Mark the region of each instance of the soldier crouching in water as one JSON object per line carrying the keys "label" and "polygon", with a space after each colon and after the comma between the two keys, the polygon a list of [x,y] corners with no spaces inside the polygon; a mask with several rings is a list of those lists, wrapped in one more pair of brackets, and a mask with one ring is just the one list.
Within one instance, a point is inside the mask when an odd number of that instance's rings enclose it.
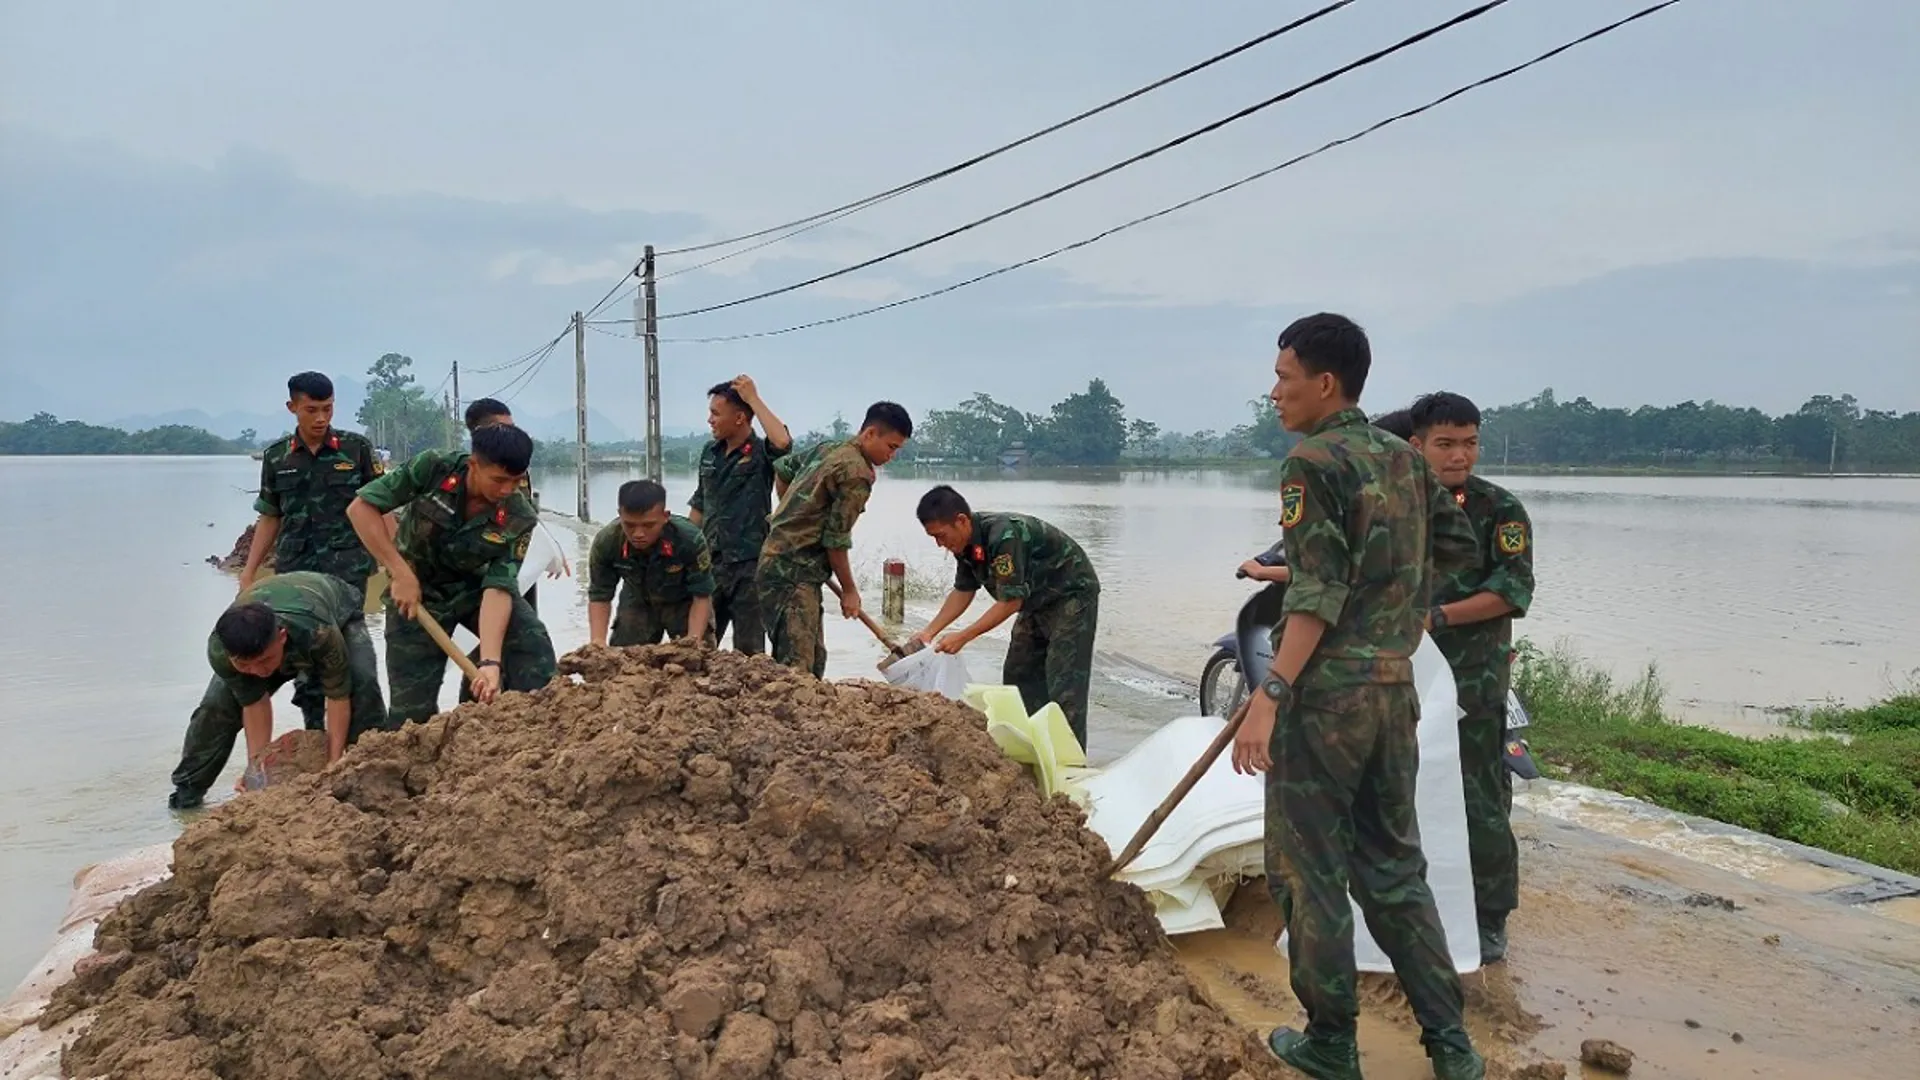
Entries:
{"label": "soldier crouching in water", "polygon": [[[447,629],[465,624],[479,638],[479,679],[462,687],[461,700],[492,701],[502,689],[528,691],[544,687],[556,673],[556,656],[546,628],[518,589],[518,572],[538,517],[530,501],[517,489],[529,466],[534,444],[522,429],[496,423],[473,432],[471,453],[424,452],[360,490],[348,513],[359,536],[390,574],[385,637],[392,724],[424,720],[435,713],[448,658],[413,617],[416,608],[425,608]],[[390,540],[380,516],[410,506],[396,538]]]}
{"label": "soldier crouching in water", "polygon": [[1357,406],[1371,363],[1365,331],[1344,317],[1324,313],[1299,319],[1280,334],[1272,398],[1285,428],[1305,436],[1282,464],[1282,521],[1290,579],[1275,658],[1249,702],[1232,751],[1236,772],[1266,773],[1268,876],[1287,929],[1291,984],[1309,1017],[1305,1032],[1280,1027],[1268,1036],[1272,1051],[1291,1066],[1319,1080],[1359,1078],[1357,993],[1351,896],[1392,965],[1422,1030],[1423,1042],[1438,1080],[1480,1080],[1485,1068],[1463,1025],[1463,992],[1429,887],[1414,814],[1419,706],[1412,668],[1431,577],[1478,562],[1472,526],[1416,450],[1369,422]]}

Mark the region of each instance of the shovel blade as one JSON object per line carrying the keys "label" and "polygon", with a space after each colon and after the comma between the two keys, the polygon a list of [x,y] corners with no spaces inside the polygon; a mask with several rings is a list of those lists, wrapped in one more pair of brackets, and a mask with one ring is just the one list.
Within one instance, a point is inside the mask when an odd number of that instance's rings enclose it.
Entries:
{"label": "shovel blade", "polygon": [[924,649],[924,644],[917,640],[910,640],[899,647],[898,651],[891,653],[880,661],[877,665],[878,670],[884,672],[890,669],[895,662]]}

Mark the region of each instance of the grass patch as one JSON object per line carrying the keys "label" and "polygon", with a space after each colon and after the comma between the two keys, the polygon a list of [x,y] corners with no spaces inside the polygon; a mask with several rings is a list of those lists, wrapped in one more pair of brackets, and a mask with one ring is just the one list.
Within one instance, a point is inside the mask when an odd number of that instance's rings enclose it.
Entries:
{"label": "grass patch", "polygon": [[1563,650],[1545,652],[1522,642],[1514,680],[1533,722],[1528,738],[1537,756],[1566,770],[1578,782],[1627,794],[1676,811],[1707,817],[1912,874],[1920,871],[1920,697],[1902,695],[1863,710],[1826,709],[1807,714],[1806,727],[1849,734],[1850,738],[1753,739],[1673,722],[1663,710],[1664,693],[1655,667],[1622,684]]}

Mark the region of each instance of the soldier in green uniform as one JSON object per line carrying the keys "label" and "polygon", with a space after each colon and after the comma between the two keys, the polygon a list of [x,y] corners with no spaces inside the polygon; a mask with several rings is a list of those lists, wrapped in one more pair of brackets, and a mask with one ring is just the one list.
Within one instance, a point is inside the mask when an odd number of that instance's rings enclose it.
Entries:
{"label": "soldier in green uniform", "polygon": [[[401,467],[362,488],[348,512],[357,532],[391,576],[384,628],[392,724],[424,720],[434,714],[448,658],[413,618],[416,607],[425,607],[450,633],[455,625],[466,625],[479,638],[479,679],[462,687],[462,698],[490,702],[502,689],[528,691],[544,687],[556,673],[556,657],[546,629],[518,589],[518,570],[537,520],[533,506],[518,488],[532,457],[533,441],[516,426],[493,424],[474,431],[471,453],[423,451]],[[408,506],[396,539],[389,539],[380,516]]]}
{"label": "soldier in green uniform", "polygon": [[1365,331],[1344,317],[1323,313],[1298,320],[1280,334],[1273,399],[1284,427],[1305,436],[1282,463],[1281,520],[1291,577],[1276,654],[1234,740],[1233,765],[1240,773],[1266,773],[1269,874],[1283,879],[1273,890],[1287,928],[1292,987],[1309,1016],[1305,1031],[1279,1028],[1268,1036],[1273,1052],[1297,1070],[1323,1080],[1360,1077],[1351,893],[1407,994],[1436,1078],[1482,1078],[1485,1069],[1462,1024],[1462,990],[1428,885],[1415,816],[1418,704],[1412,667],[1433,574],[1471,568],[1478,560],[1471,524],[1417,451],[1369,422],[1357,406],[1371,364]]}
{"label": "soldier in green uniform", "polygon": [[1459,723],[1459,741],[1482,959],[1487,965],[1505,958],[1507,916],[1518,904],[1519,851],[1511,826],[1512,779],[1503,759],[1512,650],[1512,621],[1527,614],[1534,588],[1531,524],[1523,504],[1511,492],[1473,473],[1479,456],[1480,411],[1473,402],[1460,394],[1441,392],[1423,396],[1412,406],[1415,445],[1471,521],[1477,538],[1481,567],[1438,576],[1427,619],[1429,632],[1453,669],[1463,716]]}
{"label": "soldier in green uniform", "polygon": [[[1003,666],[1003,682],[1018,688],[1029,714],[1052,702],[1060,706],[1083,750],[1086,746],[1088,704],[1100,589],[1096,570],[1076,540],[1046,521],[1025,514],[973,511],[965,498],[949,485],[938,485],[922,496],[915,513],[927,534],[957,559],[953,589],[935,617],[915,638],[941,652],[954,653],[1017,614]],[[995,603],[968,628],[933,639],[966,612],[983,586]]]}
{"label": "soldier in green uniform", "polygon": [[[701,528],[714,561],[714,636],[716,641],[732,627],[734,649],[745,654],[765,652],[765,631],[755,577],[761,549],[767,535],[776,463],[791,450],[792,438],[785,424],[769,409],[750,377],[742,375],[709,389],[709,427],[713,437],[701,453],[697,487],[689,502],[690,520]],[[756,418],[766,434],[764,439],[754,433]]]}
{"label": "soldier in green uniform", "polygon": [[271,695],[291,678],[309,678],[320,701],[303,707],[309,727],[327,731],[330,762],[364,731],[385,727],[387,720],[372,643],[364,623],[361,591],[337,578],[310,570],[277,574],[248,589],[217,621],[208,639],[207,655],[214,674],[190,721],[179,766],[174,770],[170,808],[187,809],[199,806],[228,761],[236,738],[245,731],[249,764],[267,750],[274,729]]}
{"label": "soldier in green uniform", "polygon": [[851,533],[869,498],[876,468],[889,462],[912,435],[912,421],[904,408],[889,401],[871,405],[857,434],[850,440],[825,443],[783,458],[776,464],[776,478],[785,488],[771,517],[756,574],[773,660],[824,677],[826,659],[821,590],[830,578],[839,581],[841,615],[855,619],[863,608],[850,565]]}
{"label": "soldier in green uniform", "polygon": [[[308,371],[289,378],[287,409],[295,419],[295,431],[286,441],[274,443],[263,451],[260,485],[254,507],[258,517],[246,560],[239,576],[239,595],[252,588],[269,552],[273,554],[275,572],[315,571],[332,575],[364,593],[375,564],[344,514],[359,487],[378,476],[373,447],[364,436],[333,428],[334,388],[326,374]],[[301,707],[311,729],[318,730],[321,698],[310,678],[303,676],[294,679],[294,701]]]}
{"label": "soldier in green uniform", "polygon": [[[701,530],[690,521],[667,512],[665,488],[651,480],[633,480],[622,485],[618,493],[618,521],[605,526],[592,542],[587,593],[591,644],[608,645],[610,620],[613,646],[651,645],[668,637],[710,641],[716,584],[708,546]],[[614,608],[616,590],[620,594],[617,615]]]}
{"label": "soldier in green uniform", "polygon": [[[464,413],[465,425],[470,434],[482,426],[495,423],[514,425],[514,420],[508,406],[499,400],[491,398],[480,398],[469,404]],[[529,474],[521,479],[519,489],[538,510],[538,502]],[[547,573],[548,578],[557,578],[563,575],[571,575],[571,566],[562,552],[560,570]],[[529,604],[537,610],[538,583],[529,586],[524,594]]]}

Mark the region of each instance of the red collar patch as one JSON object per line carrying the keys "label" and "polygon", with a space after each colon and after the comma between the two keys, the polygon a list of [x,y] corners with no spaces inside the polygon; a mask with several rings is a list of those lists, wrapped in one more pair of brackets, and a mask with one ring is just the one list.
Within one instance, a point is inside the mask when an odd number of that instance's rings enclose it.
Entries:
{"label": "red collar patch", "polygon": [[1464,489],[1456,490],[1454,494],[1457,505],[1464,505],[1467,500],[1467,496]]}
{"label": "red collar patch", "polygon": [[459,481],[457,474],[450,474],[444,479],[440,485],[440,490],[451,493],[457,489]]}
{"label": "red collar patch", "polygon": [[330,434],[327,444],[329,448],[337,450],[340,448],[340,440],[338,436],[334,434]]}
{"label": "red collar patch", "polygon": [[659,544],[661,554],[665,557],[673,557],[673,548],[671,542],[663,538]]}
{"label": "red collar patch", "polygon": [[297,430],[295,435],[290,438],[287,449],[289,453],[294,452],[299,446]]}
{"label": "red collar patch", "polygon": [[497,508],[495,516],[495,521],[496,525],[505,525],[507,521],[507,512],[503,506]]}
{"label": "red collar patch", "polygon": [[984,551],[981,545],[976,544],[972,548],[972,559],[977,562],[984,561]]}
{"label": "red collar patch", "polygon": [[621,558],[629,558],[631,553],[630,542],[623,539],[621,551]]}
{"label": "red collar patch", "polygon": [[740,452],[742,457],[750,456],[752,449],[752,443],[750,442],[743,443]]}

